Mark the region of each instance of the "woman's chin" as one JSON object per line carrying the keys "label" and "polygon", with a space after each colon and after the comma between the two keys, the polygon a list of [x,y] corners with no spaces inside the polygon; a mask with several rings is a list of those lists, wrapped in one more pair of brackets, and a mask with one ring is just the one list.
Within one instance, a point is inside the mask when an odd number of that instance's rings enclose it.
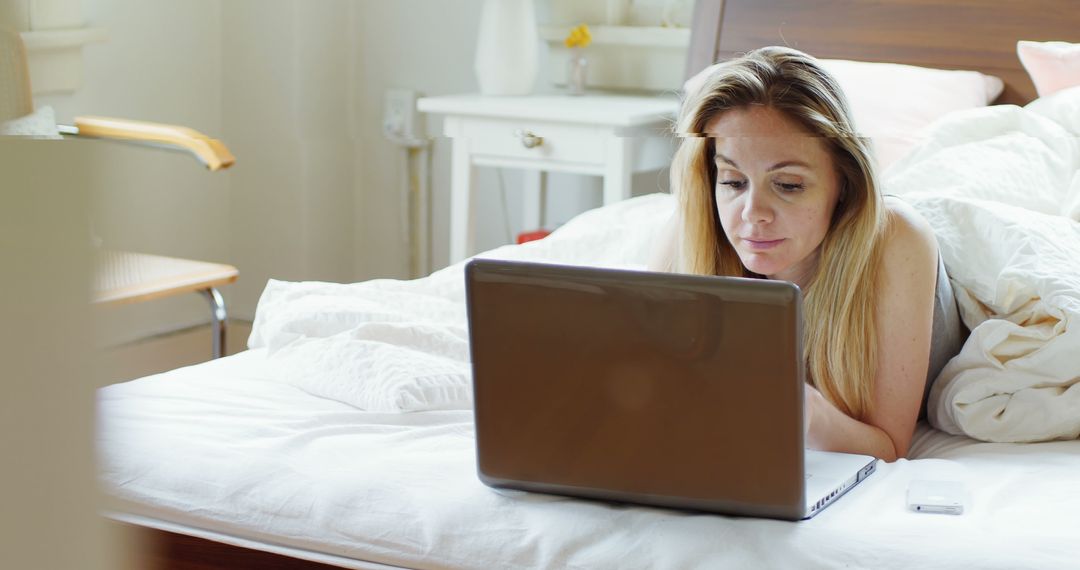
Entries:
{"label": "woman's chin", "polygon": [[739,256],[744,266],[750,271],[756,274],[768,276],[777,274],[784,268],[773,259],[763,259],[761,255],[754,254]]}

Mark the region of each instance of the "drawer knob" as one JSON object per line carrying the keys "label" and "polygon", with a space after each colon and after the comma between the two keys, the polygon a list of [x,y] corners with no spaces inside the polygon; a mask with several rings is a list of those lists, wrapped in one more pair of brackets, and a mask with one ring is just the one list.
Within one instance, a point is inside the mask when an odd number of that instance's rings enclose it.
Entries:
{"label": "drawer knob", "polygon": [[515,133],[520,139],[525,148],[534,148],[542,145],[544,140],[543,138],[529,131],[520,130]]}

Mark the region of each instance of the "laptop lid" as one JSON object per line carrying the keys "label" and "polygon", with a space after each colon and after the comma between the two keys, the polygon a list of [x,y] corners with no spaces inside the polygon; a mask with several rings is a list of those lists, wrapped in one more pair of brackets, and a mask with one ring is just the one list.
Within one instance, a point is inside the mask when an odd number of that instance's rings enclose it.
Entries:
{"label": "laptop lid", "polygon": [[479,476],[488,485],[612,500],[797,520],[806,514],[803,427],[803,381],[800,290],[789,282],[669,274],[475,259],[465,267],[472,357]]}

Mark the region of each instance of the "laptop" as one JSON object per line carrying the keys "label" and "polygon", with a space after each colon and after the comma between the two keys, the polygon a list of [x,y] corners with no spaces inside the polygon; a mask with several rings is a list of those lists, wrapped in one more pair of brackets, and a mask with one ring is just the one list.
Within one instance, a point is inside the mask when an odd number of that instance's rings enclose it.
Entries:
{"label": "laptop", "polygon": [[787,282],[474,259],[465,268],[472,364],[478,475],[488,486],[736,515],[796,520],[812,518],[872,473],[877,461],[868,456],[806,450],[804,443],[804,367],[802,355],[801,291]]}

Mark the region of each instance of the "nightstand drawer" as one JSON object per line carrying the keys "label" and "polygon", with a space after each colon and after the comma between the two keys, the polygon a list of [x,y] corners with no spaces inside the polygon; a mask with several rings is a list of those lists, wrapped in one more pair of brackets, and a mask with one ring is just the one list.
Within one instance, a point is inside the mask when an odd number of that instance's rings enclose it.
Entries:
{"label": "nightstand drawer", "polygon": [[615,137],[610,129],[585,125],[568,125],[533,121],[515,120],[481,119],[470,117],[459,121],[452,133],[448,125],[447,134],[467,140],[471,152],[479,159],[487,158],[544,161],[601,167],[605,161],[607,139]]}

